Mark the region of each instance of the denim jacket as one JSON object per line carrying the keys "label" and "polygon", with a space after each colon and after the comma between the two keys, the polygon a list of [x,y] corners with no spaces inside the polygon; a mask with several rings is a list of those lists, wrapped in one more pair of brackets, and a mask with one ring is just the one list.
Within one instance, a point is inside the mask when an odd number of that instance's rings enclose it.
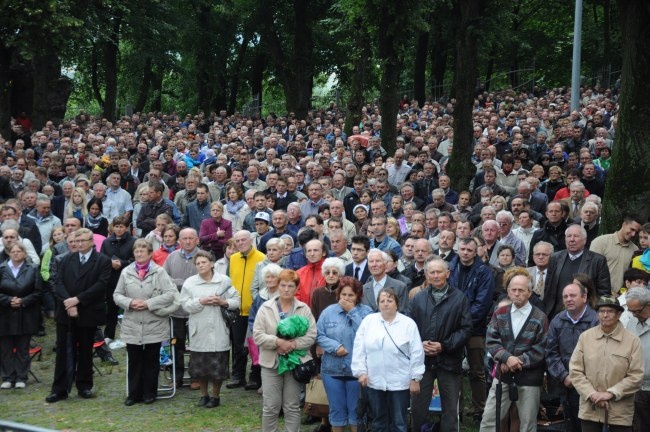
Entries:
{"label": "denim jacket", "polygon": [[[324,349],[324,354],[322,358],[321,373],[336,376],[352,376],[351,365],[354,341],[357,330],[363,319],[373,311],[367,305],[359,304],[348,313],[337,303],[329,306],[322,312],[317,323],[317,345]],[[336,355],[336,351],[342,344],[348,352],[345,356],[340,357]]]}

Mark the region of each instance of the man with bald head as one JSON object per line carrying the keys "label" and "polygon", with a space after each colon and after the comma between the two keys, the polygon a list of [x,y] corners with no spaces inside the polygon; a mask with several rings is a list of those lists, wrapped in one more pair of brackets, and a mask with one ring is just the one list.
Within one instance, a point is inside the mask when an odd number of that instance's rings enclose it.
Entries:
{"label": "man with bald head", "polygon": [[589,294],[586,287],[572,283],[564,287],[562,294],[564,310],[553,318],[549,326],[548,339],[546,347],[546,361],[548,373],[564,387],[567,396],[562,397],[565,419],[570,419],[575,431],[580,431],[580,422],[578,418],[579,396],[572,384],[569,374],[569,363],[573,352],[577,344],[580,335],[587,330],[598,325],[598,314],[589,305]]}

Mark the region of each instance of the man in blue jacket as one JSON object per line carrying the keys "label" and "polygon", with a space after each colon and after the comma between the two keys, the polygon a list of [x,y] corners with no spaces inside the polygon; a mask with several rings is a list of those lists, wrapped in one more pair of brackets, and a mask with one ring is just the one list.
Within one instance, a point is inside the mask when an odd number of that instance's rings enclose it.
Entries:
{"label": "man in blue jacket", "polygon": [[472,238],[459,239],[457,257],[450,262],[451,271],[449,283],[465,294],[469,301],[473,327],[472,332],[466,347],[468,361],[470,369],[470,386],[472,393],[472,406],[468,411],[476,423],[480,422],[484,409],[486,397],[486,387],[484,361],[485,355],[485,338],[488,314],[492,306],[495,285],[495,281],[492,272],[482,260],[477,257],[478,243]]}
{"label": "man in blue jacket", "polygon": [[569,374],[569,363],[580,336],[583,332],[599,324],[597,312],[589,306],[587,288],[573,283],[564,287],[562,296],[565,310],[554,317],[550,324],[546,349],[546,359],[547,369],[550,375],[561,383],[566,392],[560,396],[564,406],[565,419],[570,419],[575,432],[581,432],[581,423],[578,417],[579,403],[579,395],[573,386]]}

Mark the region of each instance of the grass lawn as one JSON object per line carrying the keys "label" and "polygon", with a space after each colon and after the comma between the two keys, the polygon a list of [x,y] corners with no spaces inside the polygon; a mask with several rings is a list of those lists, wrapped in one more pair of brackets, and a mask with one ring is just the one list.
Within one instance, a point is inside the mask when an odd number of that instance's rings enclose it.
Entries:
{"label": "grass lawn", "polygon": [[[44,399],[49,394],[53,375],[55,354],[52,350],[54,343],[54,325],[50,320],[47,324],[47,336],[35,339],[43,348],[42,360],[32,362],[32,369],[42,383],[35,383],[31,377],[25,390],[1,390],[0,395],[0,419],[59,430],[72,431],[157,431],[210,431],[245,432],[261,430],[261,397],[257,392],[240,389],[230,390],[223,387],[220,406],[213,409],[196,407],[200,393],[184,388],[178,390],[174,399],[162,399],[151,405],[137,404],[131,407],[124,406],[126,380],[125,349],[114,350],[113,355],[121,363],[117,366],[102,365],[97,358],[96,362],[104,376],[95,375],[94,388],[95,398],[88,400],[79,398],[74,389],[68,400],[52,404],[46,403]],[[303,425],[301,431],[312,431],[316,425]],[[476,427],[469,427],[462,430],[477,431]],[[165,379],[161,372],[161,382]]]}

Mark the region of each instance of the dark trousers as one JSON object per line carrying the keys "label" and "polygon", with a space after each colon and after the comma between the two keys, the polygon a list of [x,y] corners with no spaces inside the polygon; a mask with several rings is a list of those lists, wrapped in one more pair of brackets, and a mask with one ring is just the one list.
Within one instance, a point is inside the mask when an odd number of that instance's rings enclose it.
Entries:
{"label": "dark trousers", "polygon": [[52,392],[61,395],[66,395],[70,391],[74,377],[76,385],[78,391],[91,390],[93,386],[93,367],[92,363],[93,355],[93,345],[95,330],[96,327],[80,327],[73,324],[63,324],[57,323],[56,329],[57,339],[57,349],[56,353],[54,379],[52,386]]}
{"label": "dark trousers", "polygon": [[569,420],[571,427],[571,431],[576,432],[582,432],[581,421],[578,417],[580,401],[580,396],[577,391],[573,388],[564,388],[564,392],[561,396],[561,402],[563,403],[564,415],[565,420]]}
{"label": "dark trousers", "polygon": [[175,358],[176,381],[182,381],[184,374],[184,356],[186,351],[187,329],[188,318],[180,318],[172,317],[172,324],[175,343],[173,346]]}
{"label": "dark trousers", "polygon": [[245,381],[246,377],[246,370],[248,350],[245,344],[246,335],[248,326],[248,316],[239,316],[235,322],[231,331],[232,351],[232,378],[236,381]]}
{"label": "dark trousers", "polygon": [[376,390],[371,388],[367,388],[367,392],[368,400],[372,416],[371,428],[372,432],[407,432],[407,419],[409,400],[409,390],[389,391]]}
{"label": "dark trousers", "polygon": [[458,373],[453,373],[437,368],[428,367],[420,383],[420,393],[412,397],[411,401],[412,415],[412,431],[420,431],[422,426],[426,422],[429,406],[431,401],[434,384],[434,380],[438,379],[438,387],[441,399],[442,414],[440,432],[450,432],[459,430],[459,424],[458,405],[460,393],[462,375]]}
{"label": "dark trousers", "polygon": [[[584,420],[581,420],[582,428],[582,432],[602,432],[603,428],[603,423],[596,422]],[[629,426],[609,425],[609,432],[631,432],[633,427]]]}
{"label": "dark trousers", "polygon": [[635,409],[633,421],[633,430],[636,432],[645,432],[650,431],[650,391],[640,391],[635,394]]}
{"label": "dark trousers", "polygon": [[3,382],[9,381],[14,382],[19,381],[24,382],[27,380],[30,364],[29,350],[31,335],[10,335],[0,337],[0,374]]}
{"label": "dark trousers", "polygon": [[111,339],[115,340],[116,327],[117,327],[119,307],[115,303],[113,299],[113,294],[115,287],[107,292],[106,301],[107,305],[106,324],[104,330],[104,336]]}
{"label": "dark trousers", "polygon": [[479,336],[471,336],[466,346],[468,363],[470,368],[469,375],[469,380],[472,396],[472,413],[475,415],[482,415],[484,409],[487,396],[486,388],[485,367],[485,337]]}
{"label": "dark trousers", "polygon": [[141,345],[127,344],[128,362],[128,397],[135,400],[154,398],[157,396],[158,380],[160,365],[159,359],[161,343],[154,343]]}

